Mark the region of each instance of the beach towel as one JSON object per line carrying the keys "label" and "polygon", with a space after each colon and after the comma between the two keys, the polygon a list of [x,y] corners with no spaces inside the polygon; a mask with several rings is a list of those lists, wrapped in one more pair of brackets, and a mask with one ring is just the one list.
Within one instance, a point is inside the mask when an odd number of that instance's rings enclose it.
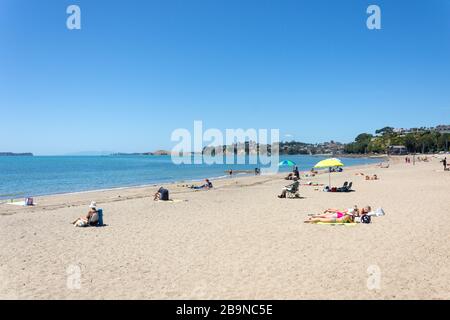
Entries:
{"label": "beach towel", "polygon": [[85,221],[80,219],[81,220],[79,220],[73,225],[76,227],[87,227],[88,225],[89,224]]}
{"label": "beach towel", "polygon": [[158,200],[155,202],[164,203],[170,203],[181,202],[185,202],[188,200],[178,199],[170,199],[168,200]]}
{"label": "beach towel", "polygon": [[27,198],[23,201],[16,201],[10,202],[12,201],[4,202],[4,204],[7,204],[19,206],[35,206],[36,204],[35,202],[34,204],[33,198]]}
{"label": "beach towel", "polygon": [[332,223],[322,222],[318,222],[314,224],[323,225],[339,225],[354,226],[358,224],[356,223]]}
{"label": "beach towel", "polygon": [[24,201],[17,201],[13,202],[5,202],[5,204],[7,204],[19,206],[26,206],[26,202]]}

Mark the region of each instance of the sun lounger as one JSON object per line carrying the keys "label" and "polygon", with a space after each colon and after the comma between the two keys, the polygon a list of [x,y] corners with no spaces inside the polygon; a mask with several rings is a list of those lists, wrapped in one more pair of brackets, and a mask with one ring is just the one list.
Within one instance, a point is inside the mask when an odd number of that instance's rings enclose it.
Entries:
{"label": "sun lounger", "polygon": [[347,180],[342,187],[337,189],[338,192],[348,192],[352,191],[352,182],[348,183]]}

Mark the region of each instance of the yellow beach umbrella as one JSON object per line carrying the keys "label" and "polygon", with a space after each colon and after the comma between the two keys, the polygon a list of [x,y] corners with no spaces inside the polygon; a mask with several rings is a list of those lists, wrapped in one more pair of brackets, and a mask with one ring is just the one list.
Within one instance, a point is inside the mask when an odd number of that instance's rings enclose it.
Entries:
{"label": "yellow beach umbrella", "polygon": [[[337,167],[344,166],[344,165],[339,159],[335,158],[330,158],[318,162],[314,167],[315,168],[324,168]],[[329,186],[331,189],[331,180],[330,169],[329,172]]]}

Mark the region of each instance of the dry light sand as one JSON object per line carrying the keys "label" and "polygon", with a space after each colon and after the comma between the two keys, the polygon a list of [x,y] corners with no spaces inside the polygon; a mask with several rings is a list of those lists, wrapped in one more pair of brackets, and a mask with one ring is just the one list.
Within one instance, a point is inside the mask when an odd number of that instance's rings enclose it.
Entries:
{"label": "dry light sand", "polygon": [[[343,173],[332,173],[332,185],[341,185],[346,180],[353,181],[354,193],[326,193],[309,186],[301,187],[302,199],[279,199],[275,196],[287,182],[278,176],[249,177],[216,181],[214,190],[197,192],[171,185],[171,198],[185,201],[169,203],[155,202],[151,199],[156,187],[138,188],[41,197],[36,199],[37,206],[25,208],[0,203],[0,298],[29,299],[320,299],[450,299],[450,196],[450,172],[445,172],[435,156],[430,162],[406,165],[399,159],[393,159],[388,169],[371,166],[345,169]],[[304,224],[303,220],[308,213],[319,213],[328,207],[347,208],[356,204],[383,208],[387,216],[376,218],[371,225],[337,226]],[[105,227],[75,228],[69,222],[85,214],[92,199],[104,210]],[[355,172],[379,175],[380,181],[366,181]],[[327,174],[301,180],[328,183]]]}

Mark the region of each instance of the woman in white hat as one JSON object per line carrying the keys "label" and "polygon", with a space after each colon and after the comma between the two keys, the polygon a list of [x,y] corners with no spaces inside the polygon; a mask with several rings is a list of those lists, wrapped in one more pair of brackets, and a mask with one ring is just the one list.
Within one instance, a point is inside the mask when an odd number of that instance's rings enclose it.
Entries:
{"label": "woman in white hat", "polygon": [[98,214],[97,212],[97,208],[95,200],[94,202],[93,200],[89,206],[89,211],[86,217],[81,217],[72,222],[72,224],[76,226],[79,225],[87,225],[94,216]]}

